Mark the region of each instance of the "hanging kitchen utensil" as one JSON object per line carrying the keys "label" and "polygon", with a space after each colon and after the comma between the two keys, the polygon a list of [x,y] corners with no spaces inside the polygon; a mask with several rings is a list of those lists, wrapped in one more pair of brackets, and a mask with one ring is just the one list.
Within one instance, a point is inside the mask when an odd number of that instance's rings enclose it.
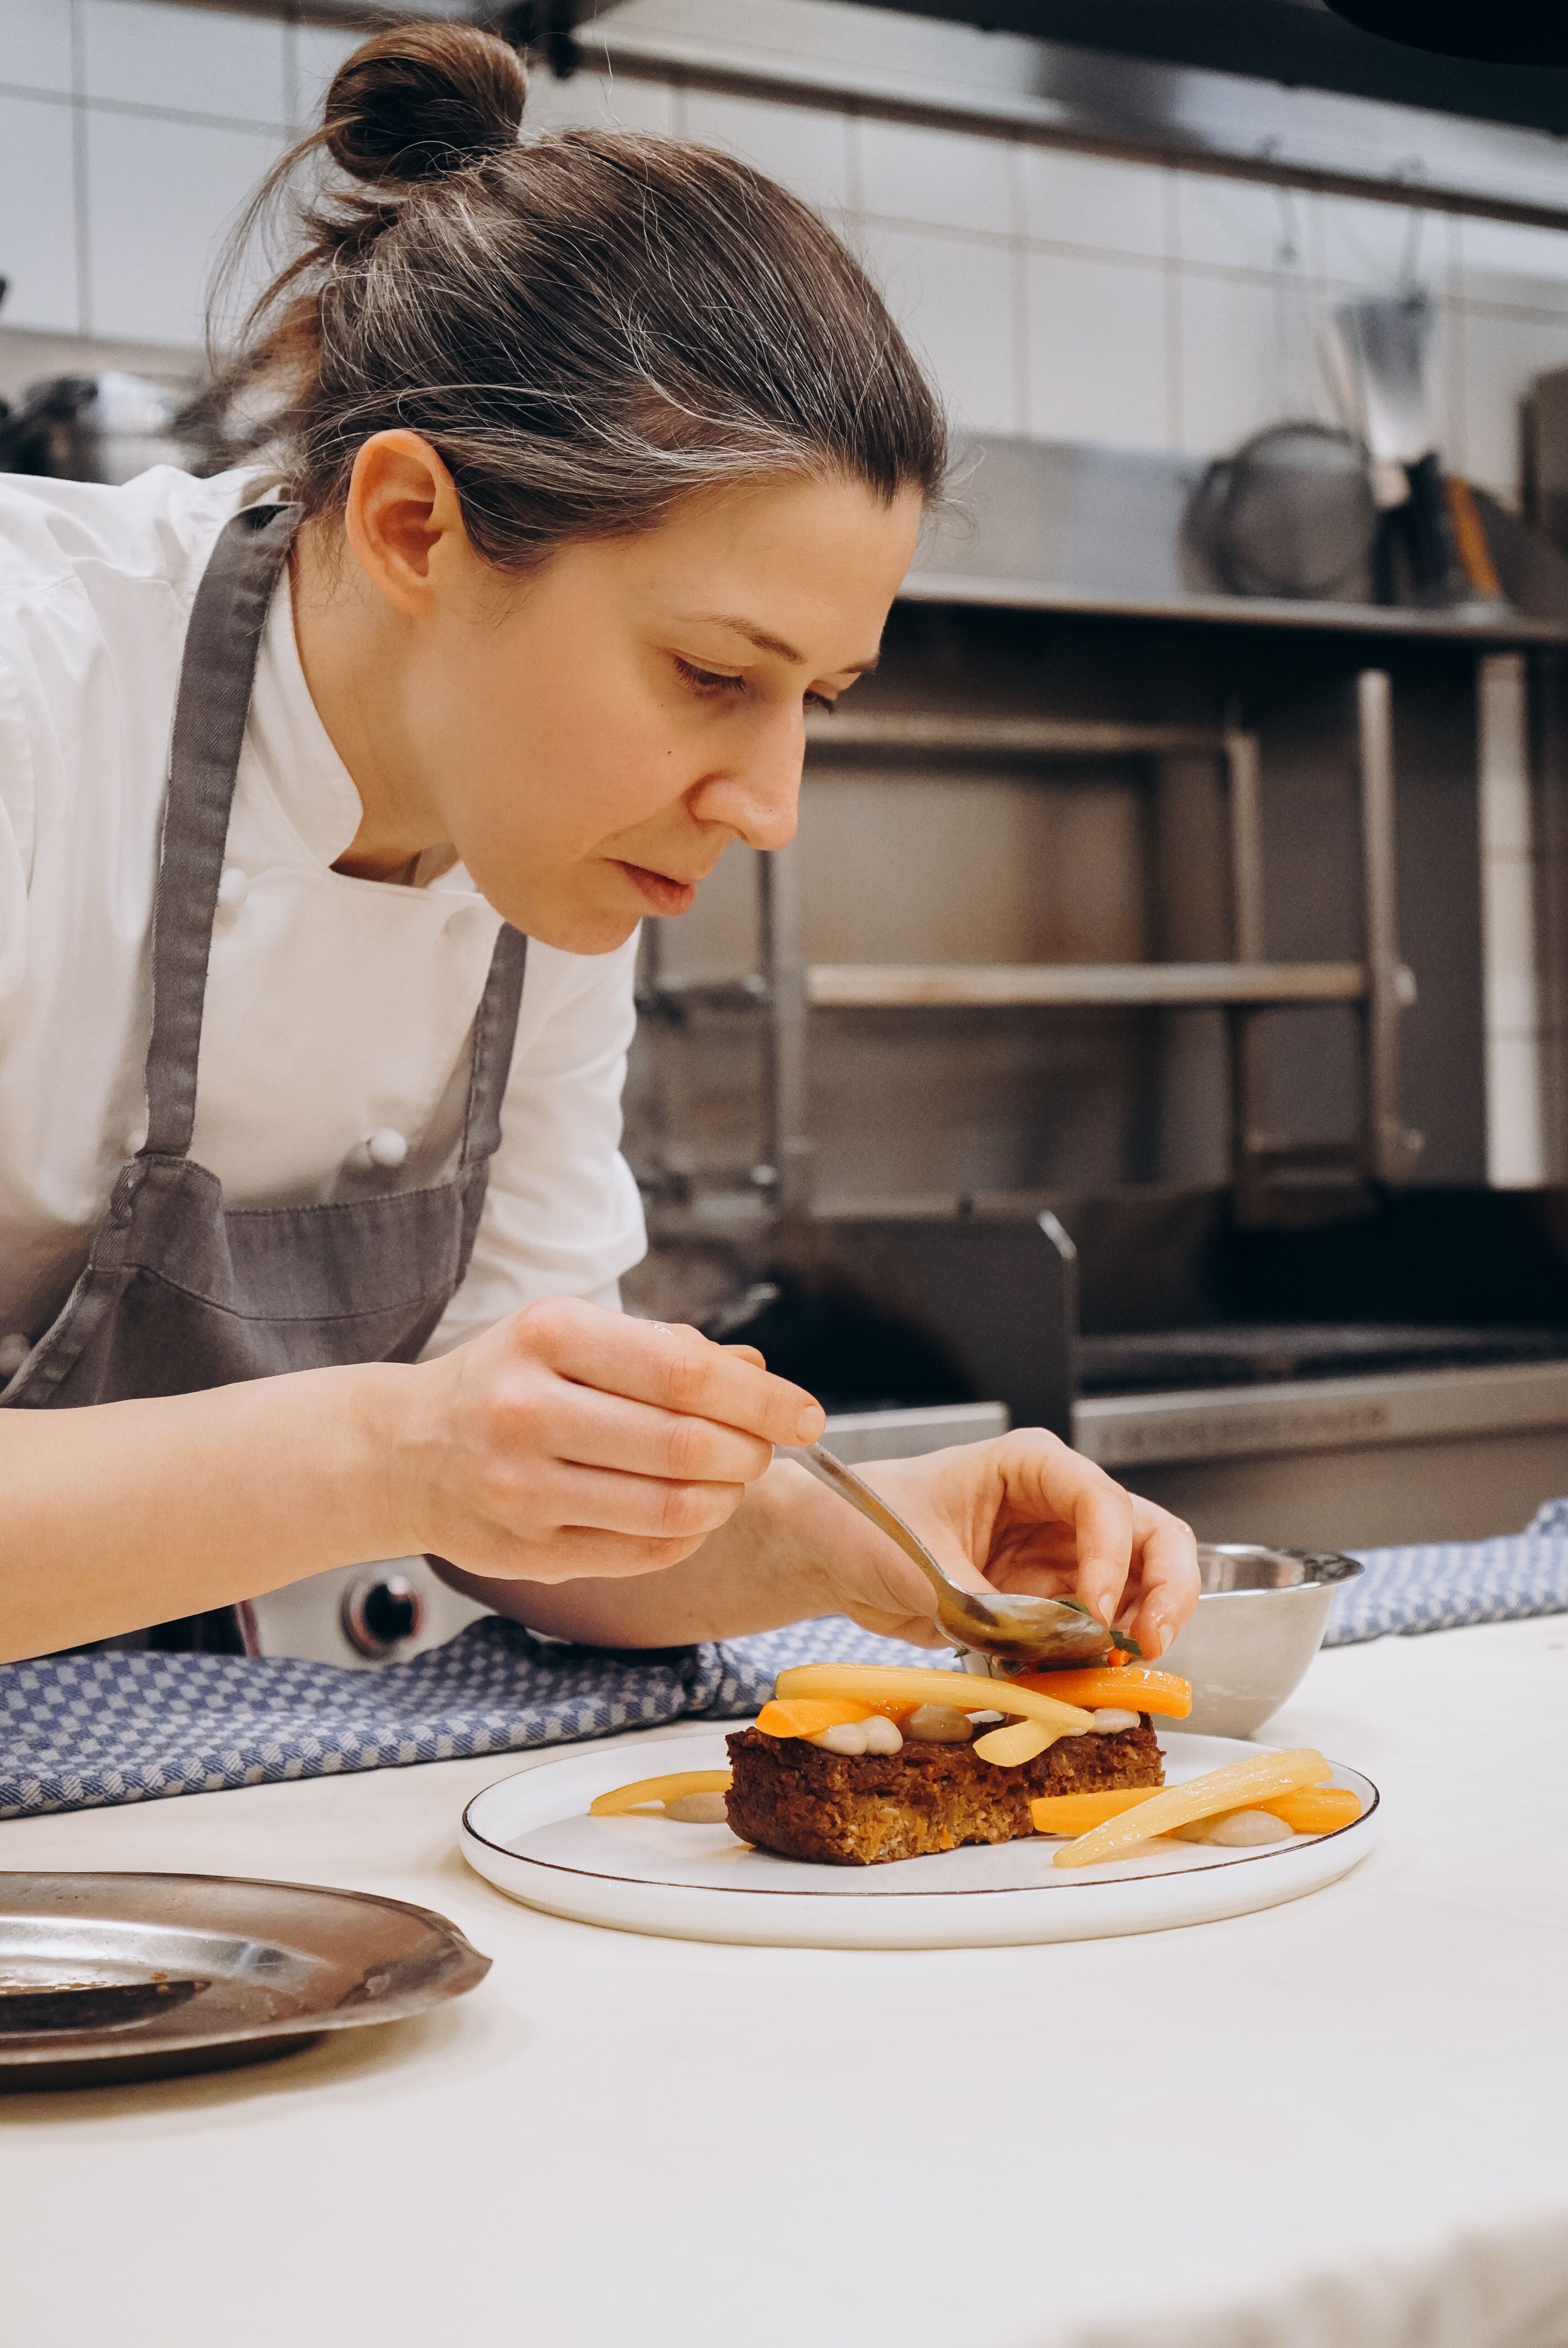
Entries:
{"label": "hanging kitchen utensil", "polygon": [[1186,523],[1188,534],[1223,587],[1234,594],[1325,600],[1348,592],[1358,582],[1375,544],[1378,519],[1367,449],[1354,435],[1310,420],[1274,425],[1247,441],[1235,455],[1211,464],[1194,493]]}
{"label": "hanging kitchen utensil", "polygon": [[1345,422],[1363,436],[1374,460],[1374,490],[1381,514],[1374,565],[1376,593],[1379,602],[1445,605],[1468,600],[1474,592],[1460,560],[1428,391],[1429,359],[1436,324],[1435,305],[1427,291],[1412,283],[1419,212],[1412,214],[1412,240],[1401,272],[1406,286],[1396,294],[1357,298],[1334,305],[1324,331],[1324,358]]}
{"label": "hanging kitchen utensil", "polygon": [[1436,54],[1509,65],[1546,67],[1568,66],[1568,13],[1549,0],[1327,0],[1331,12],[1359,29],[1399,44]]}

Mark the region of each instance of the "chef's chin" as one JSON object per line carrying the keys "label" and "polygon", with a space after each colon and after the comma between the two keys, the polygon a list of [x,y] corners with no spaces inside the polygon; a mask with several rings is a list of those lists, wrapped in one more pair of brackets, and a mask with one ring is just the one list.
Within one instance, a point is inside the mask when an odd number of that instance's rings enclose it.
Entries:
{"label": "chef's chin", "polygon": [[648,909],[635,901],[609,904],[601,901],[571,907],[531,908],[527,922],[515,913],[507,915],[533,940],[561,951],[589,957],[614,953],[632,936]]}

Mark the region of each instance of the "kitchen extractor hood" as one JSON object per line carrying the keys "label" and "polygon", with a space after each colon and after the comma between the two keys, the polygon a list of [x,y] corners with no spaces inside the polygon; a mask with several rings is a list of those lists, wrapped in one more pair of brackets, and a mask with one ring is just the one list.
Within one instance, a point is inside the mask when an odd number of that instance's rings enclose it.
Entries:
{"label": "kitchen extractor hood", "polygon": [[[1472,118],[1517,123],[1561,133],[1568,129],[1568,72],[1503,65],[1431,54],[1362,30],[1331,11],[1323,0],[896,0],[898,11],[1176,66],[1225,72]],[[1545,18],[1562,13],[1550,4],[1537,12]]]}
{"label": "kitchen extractor hood", "polygon": [[[1160,66],[1368,99],[1402,108],[1568,133],[1568,70],[1514,67],[1436,55],[1365,32],[1331,11],[1324,0],[838,0],[849,13],[875,10]],[[569,22],[579,26],[599,16],[608,25],[618,12],[611,0],[523,0],[513,21],[558,42]],[[1542,0],[1542,14],[1558,13]]]}

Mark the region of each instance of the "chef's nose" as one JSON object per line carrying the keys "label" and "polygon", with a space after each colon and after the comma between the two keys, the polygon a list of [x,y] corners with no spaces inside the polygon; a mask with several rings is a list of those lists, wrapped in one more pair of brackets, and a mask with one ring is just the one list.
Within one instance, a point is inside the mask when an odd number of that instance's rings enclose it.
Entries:
{"label": "chef's nose", "polygon": [[723,823],[745,844],[759,850],[784,848],[793,839],[797,824],[804,738],[797,716],[794,723],[775,723],[753,734],[733,766],[701,785],[692,809],[702,820]]}

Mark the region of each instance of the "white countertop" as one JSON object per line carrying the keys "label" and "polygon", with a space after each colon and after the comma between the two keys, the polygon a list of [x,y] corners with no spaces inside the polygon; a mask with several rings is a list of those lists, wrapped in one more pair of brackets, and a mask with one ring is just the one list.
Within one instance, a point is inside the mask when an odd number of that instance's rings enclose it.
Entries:
{"label": "white countertop", "polygon": [[588,2348],[630,2340],[701,2348],[1559,2348],[1568,2331],[1568,1617],[1341,1649],[1323,1655],[1267,1741],[1317,1746],[1378,1781],[1387,1808],[1382,1846],[1347,1879],[1303,1901],[1242,1919],[1141,1938],[985,1952],[854,1953],[700,1945],[595,1931],[516,1906],[465,1869],[454,1836],[465,1800],[517,1765],[489,1758],[0,1825],[0,1867],[226,1871],[371,1889],[443,1910],[497,1962],[476,1993],[424,2020],[352,2034],[266,2066],[138,2086],[0,2097],[0,2340],[47,2348],[370,2348],[464,2340]]}

